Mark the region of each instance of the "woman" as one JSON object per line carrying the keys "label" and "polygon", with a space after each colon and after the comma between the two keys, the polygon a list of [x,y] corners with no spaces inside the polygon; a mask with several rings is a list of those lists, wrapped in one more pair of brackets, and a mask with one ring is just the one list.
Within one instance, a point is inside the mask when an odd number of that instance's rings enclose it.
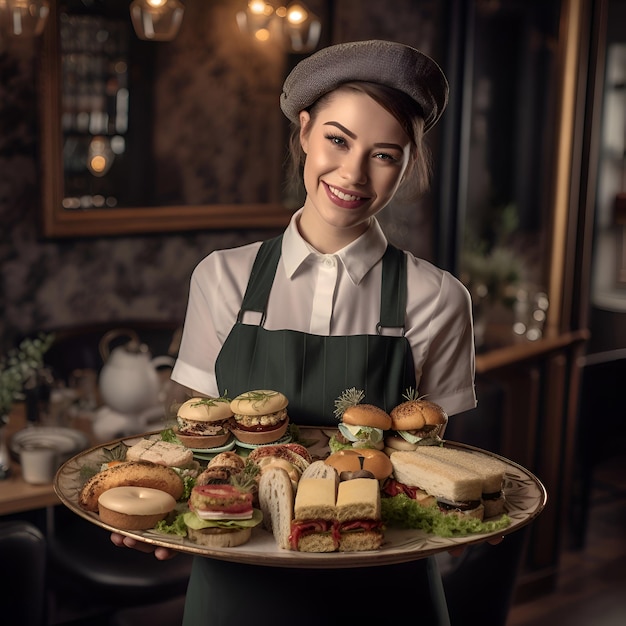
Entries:
{"label": "woman", "polygon": [[[473,338],[470,297],[459,281],[425,261],[389,246],[375,217],[401,188],[416,180],[418,192],[427,186],[428,159],[422,137],[440,117],[447,102],[448,86],[444,75],[433,61],[412,47],[385,41],[364,41],[328,47],[301,62],[285,80],[280,107],[295,126],[296,161],[302,159],[306,199],[281,238],[212,253],[194,271],[180,352],[171,378],[196,392],[213,396],[263,388],[277,389],[289,397],[289,416],[295,423],[336,425],[333,400],[351,386],[364,391],[366,401],[389,410],[401,402],[408,387],[442,405],[449,415],[475,407]],[[449,623],[440,581],[433,558],[394,566],[348,569],[288,569],[243,565],[196,557],[187,596],[184,624],[238,624],[251,619],[255,624],[311,624],[410,617],[428,625]],[[157,558],[170,556],[159,549]]]}

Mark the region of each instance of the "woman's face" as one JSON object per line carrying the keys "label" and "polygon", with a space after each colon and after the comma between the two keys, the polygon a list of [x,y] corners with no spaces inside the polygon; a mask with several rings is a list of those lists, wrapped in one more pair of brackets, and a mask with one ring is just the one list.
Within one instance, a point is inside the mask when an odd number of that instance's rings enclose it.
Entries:
{"label": "woman's face", "polygon": [[300,113],[301,130],[300,139],[306,157],[304,167],[304,182],[307,194],[302,221],[323,228],[329,227],[342,231],[342,237],[355,238],[365,231],[371,218],[389,203],[397,189],[409,162],[410,141],[397,120],[386,110],[366,94],[357,91],[340,89],[318,110],[313,120],[306,110]]}

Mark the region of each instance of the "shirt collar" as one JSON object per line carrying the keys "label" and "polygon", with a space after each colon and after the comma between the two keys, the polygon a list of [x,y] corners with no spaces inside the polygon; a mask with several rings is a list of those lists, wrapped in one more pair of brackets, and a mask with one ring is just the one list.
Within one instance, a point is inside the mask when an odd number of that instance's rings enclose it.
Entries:
{"label": "shirt collar", "polygon": [[[356,240],[332,255],[340,259],[353,283],[357,286],[374,265],[382,258],[387,246],[387,240],[377,220],[372,218],[370,228]],[[300,209],[292,217],[283,237],[282,250],[282,258],[287,276],[291,278],[302,265],[310,258],[324,256],[318,252],[305,241],[300,234],[297,225],[302,209]]]}

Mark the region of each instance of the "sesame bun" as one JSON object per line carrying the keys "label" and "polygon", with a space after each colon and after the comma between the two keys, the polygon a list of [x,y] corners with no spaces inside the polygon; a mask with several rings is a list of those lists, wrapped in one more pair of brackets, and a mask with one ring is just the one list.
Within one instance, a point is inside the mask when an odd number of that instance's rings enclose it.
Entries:
{"label": "sesame bun", "polygon": [[389,458],[384,452],[374,449],[345,449],[332,454],[325,459],[325,463],[335,468],[340,475],[344,472],[358,472],[362,470],[369,471],[377,480],[383,480],[391,475],[393,467]]}
{"label": "sesame bun", "polygon": [[346,424],[358,426],[367,426],[383,430],[387,430],[391,428],[392,422],[390,415],[383,410],[371,404],[357,404],[347,408],[343,414],[342,421]]}
{"label": "sesame bun", "polygon": [[[427,427],[434,427],[439,430],[448,423],[448,416],[441,406],[426,400],[410,400],[395,407],[390,414],[392,430],[411,431],[415,430],[420,431]],[[429,428],[428,430],[433,430],[433,428]]]}

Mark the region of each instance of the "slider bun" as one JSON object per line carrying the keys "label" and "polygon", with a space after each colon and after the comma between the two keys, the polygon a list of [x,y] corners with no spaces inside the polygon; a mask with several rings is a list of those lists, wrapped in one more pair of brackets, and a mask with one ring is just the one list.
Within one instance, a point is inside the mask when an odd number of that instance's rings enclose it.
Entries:
{"label": "slider bun", "polygon": [[206,547],[216,548],[233,547],[241,545],[249,541],[252,532],[252,528],[242,528],[234,530],[221,528],[194,529],[187,526],[187,538],[193,542]]}
{"label": "slider bun", "polygon": [[391,422],[391,428],[395,430],[420,430],[427,426],[437,426],[441,427],[447,424],[448,416],[441,406],[429,401],[423,400],[409,400],[397,406],[390,412]]}
{"label": "slider bun", "polygon": [[221,399],[202,397],[194,397],[183,403],[178,409],[177,416],[187,420],[202,422],[207,422],[222,421],[232,417],[233,413],[230,407],[230,403]]}
{"label": "slider bun", "polygon": [[383,480],[391,475],[393,471],[393,467],[390,458],[383,452],[378,450],[361,448],[362,449],[349,449],[341,450],[332,454],[325,459],[325,463],[333,467],[340,474],[343,472],[355,472],[362,469],[371,472],[377,480]]}
{"label": "slider bun", "polygon": [[234,414],[243,415],[266,415],[276,413],[286,408],[288,404],[288,400],[285,395],[277,391],[269,390],[252,390],[239,395],[230,404],[230,408]]}
{"label": "slider bun", "polygon": [[289,424],[289,420],[285,418],[278,427],[270,430],[254,431],[249,431],[233,427],[231,430],[236,439],[244,443],[255,445],[260,445],[274,442],[280,439],[286,432]]}
{"label": "slider bun", "polygon": [[360,426],[367,426],[387,430],[391,428],[392,421],[390,415],[380,408],[370,404],[359,404],[348,407],[343,414],[342,421],[346,424]]}
{"label": "slider bun", "polygon": [[398,435],[393,435],[384,438],[384,453],[390,456],[393,452],[398,451],[411,451],[417,449],[418,444],[409,442],[402,437]]}
{"label": "slider bun", "polygon": [[143,530],[152,528],[176,507],[176,500],[168,493],[152,488],[129,486],[123,486],[110,489],[102,493],[98,499],[98,510],[101,521],[118,529],[133,530]]}
{"label": "slider bun", "polygon": [[208,467],[218,466],[219,467],[230,467],[237,470],[244,470],[245,462],[243,458],[235,452],[227,451],[218,454],[209,461]]}
{"label": "slider bun", "polygon": [[203,449],[217,448],[226,445],[231,438],[231,433],[227,432],[221,435],[185,435],[181,433],[177,427],[173,427],[173,431],[177,437],[186,448]]}

